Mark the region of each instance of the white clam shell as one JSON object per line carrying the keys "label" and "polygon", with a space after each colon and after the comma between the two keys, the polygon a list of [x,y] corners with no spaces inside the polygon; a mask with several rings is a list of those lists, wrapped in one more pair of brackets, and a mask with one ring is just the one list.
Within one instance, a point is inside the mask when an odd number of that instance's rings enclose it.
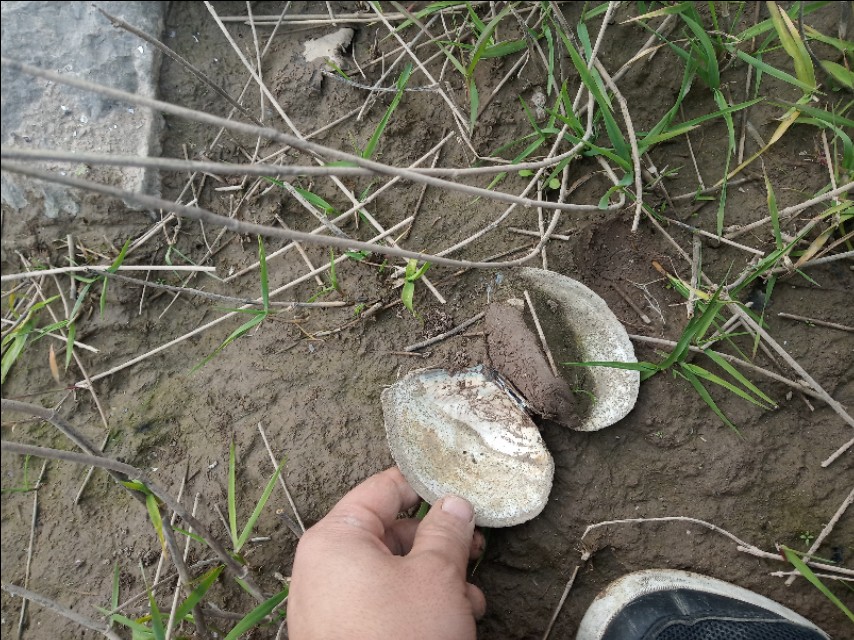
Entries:
{"label": "white clam shell", "polygon": [[[559,304],[567,326],[571,333],[581,361],[611,361],[637,363],[633,346],[624,327],[600,296],[578,281],[561,274],[534,268],[522,268],[517,273],[521,282]],[[627,415],[636,404],[640,383],[640,372],[609,367],[589,367],[587,371],[594,387],[590,390],[595,397],[595,403],[579,424],[571,426],[578,431],[596,431],[612,425]]]}
{"label": "white clam shell", "polygon": [[454,494],[466,498],[474,507],[476,525],[491,527],[506,527],[524,522],[539,514],[547,502],[554,474],[554,463],[535,424],[502,387],[477,367],[452,374],[440,369],[414,371],[383,391],[382,402],[386,429],[391,452],[403,474],[421,497],[431,503],[447,494]]}

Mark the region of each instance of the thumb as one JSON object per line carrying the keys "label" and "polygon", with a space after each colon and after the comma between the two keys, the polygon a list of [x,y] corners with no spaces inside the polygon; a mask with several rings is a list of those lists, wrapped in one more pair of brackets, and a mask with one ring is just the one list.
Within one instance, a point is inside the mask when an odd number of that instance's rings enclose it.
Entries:
{"label": "thumb", "polygon": [[474,513],[472,505],[464,499],[453,495],[448,495],[435,503],[418,527],[413,543],[412,554],[429,553],[436,553],[444,558],[464,576],[470,553],[474,531]]}

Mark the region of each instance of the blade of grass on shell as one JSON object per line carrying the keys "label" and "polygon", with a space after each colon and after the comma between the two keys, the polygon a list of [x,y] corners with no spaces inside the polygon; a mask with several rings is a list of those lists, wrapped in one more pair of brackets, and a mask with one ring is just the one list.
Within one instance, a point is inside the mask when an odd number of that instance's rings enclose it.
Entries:
{"label": "blade of grass on shell", "polygon": [[663,370],[662,366],[648,362],[631,362],[609,361],[591,361],[589,362],[565,362],[561,365],[577,367],[605,367],[626,370],[637,371],[641,373],[641,380],[643,381],[648,379],[657,373]]}
{"label": "blade of grass on shell", "polygon": [[229,519],[229,530],[234,547],[234,551],[237,552],[238,537],[237,530],[236,491],[236,460],[235,445],[232,440],[229,450],[228,477],[227,502],[227,507]]}
{"label": "blade of grass on shell", "polygon": [[707,390],[702,384],[695,374],[686,365],[686,363],[680,363],[681,370],[676,373],[686,379],[694,388],[703,401],[707,404],[718,417],[723,422],[737,434],[741,435],[738,429],[726,416],[717,405]]}
{"label": "blade of grass on shell", "polygon": [[233,629],[225,636],[225,640],[236,640],[242,635],[262,622],[270,612],[284,600],[288,594],[288,589],[286,588],[258,606],[237,623]]}
{"label": "blade of grass on shell", "polygon": [[780,546],[786,559],[794,566],[796,570],[814,586],[829,600],[842,611],[845,616],[854,623],[854,613],[844,605],[837,596],[833,594],[793,550],[785,546]]}
{"label": "blade of grass on shell", "polygon": [[249,538],[259,517],[271,494],[277,480],[287,460],[283,459],[278,466],[265,487],[261,497],[258,502],[244,529],[236,543],[235,552],[239,552]]}
{"label": "blade of grass on shell", "polygon": [[408,63],[404,69],[396,82],[397,92],[367,144],[362,154],[363,158],[370,159],[373,155],[376,147],[392,115],[400,102],[404,92],[405,87],[411,75],[413,68],[412,64]]}

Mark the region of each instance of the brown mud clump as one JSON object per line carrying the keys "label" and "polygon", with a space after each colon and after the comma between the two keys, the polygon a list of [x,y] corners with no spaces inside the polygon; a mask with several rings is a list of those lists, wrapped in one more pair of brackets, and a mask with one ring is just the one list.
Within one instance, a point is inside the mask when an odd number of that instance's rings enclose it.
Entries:
{"label": "brown mud clump", "polygon": [[493,366],[518,389],[536,412],[565,426],[571,427],[578,419],[575,411],[571,392],[566,381],[554,376],[541,350],[538,338],[527,326],[521,309],[509,303],[494,303],[488,307],[485,318],[489,356]]}

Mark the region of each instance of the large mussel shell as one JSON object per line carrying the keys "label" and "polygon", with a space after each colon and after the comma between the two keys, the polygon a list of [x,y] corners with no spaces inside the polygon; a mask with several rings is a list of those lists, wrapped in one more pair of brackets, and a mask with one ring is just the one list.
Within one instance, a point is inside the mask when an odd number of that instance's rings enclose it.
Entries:
{"label": "large mussel shell", "polygon": [[536,426],[498,378],[478,367],[455,373],[435,369],[415,370],[382,392],[382,402],[386,429],[391,452],[400,469],[417,493],[430,503],[448,494],[458,495],[470,501],[474,507],[476,525],[500,528],[522,523],[538,515],[546,505],[552,484],[554,464]]}
{"label": "large mussel shell", "polygon": [[[509,278],[511,287],[529,289],[548,340],[549,335],[562,344],[549,344],[556,359],[566,343],[572,360],[579,362],[637,362],[633,346],[624,327],[600,296],[578,281],[559,273],[533,268],[521,268]],[[583,369],[584,389],[594,400],[575,422],[564,423],[571,428],[581,431],[596,431],[612,425],[627,415],[635,405],[639,393],[640,377],[639,372],[611,367],[594,366]],[[557,367],[565,372],[580,370],[566,368],[559,358]],[[502,370],[514,384],[513,376]],[[539,344],[532,344],[531,348],[538,348]]]}

